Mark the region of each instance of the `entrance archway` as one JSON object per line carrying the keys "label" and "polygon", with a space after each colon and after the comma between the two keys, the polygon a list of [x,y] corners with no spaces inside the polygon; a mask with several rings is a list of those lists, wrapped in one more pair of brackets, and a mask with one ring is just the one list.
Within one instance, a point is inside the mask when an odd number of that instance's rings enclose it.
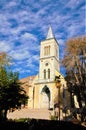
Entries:
{"label": "entrance archway", "polygon": [[41,93],[41,99],[40,106],[41,108],[45,108],[49,109],[50,107],[50,91],[48,87],[46,86],[48,85],[45,85],[42,90]]}

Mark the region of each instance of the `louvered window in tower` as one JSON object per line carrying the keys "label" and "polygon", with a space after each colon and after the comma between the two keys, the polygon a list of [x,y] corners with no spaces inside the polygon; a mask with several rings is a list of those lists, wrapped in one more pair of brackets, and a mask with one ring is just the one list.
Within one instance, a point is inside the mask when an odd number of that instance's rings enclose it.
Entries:
{"label": "louvered window in tower", "polygon": [[50,46],[45,46],[44,49],[44,56],[50,55]]}

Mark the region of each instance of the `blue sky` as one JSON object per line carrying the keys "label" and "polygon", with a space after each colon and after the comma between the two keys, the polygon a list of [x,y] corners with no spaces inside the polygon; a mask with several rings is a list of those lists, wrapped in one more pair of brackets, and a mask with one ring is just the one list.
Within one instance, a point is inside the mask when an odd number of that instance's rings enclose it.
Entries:
{"label": "blue sky", "polygon": [[[39,65],[40,45],[40,41],[45,40],[48,30],[49,27],[51,24],[53,32],[59,44],[60,48],[60,59],[62,59],[64,55],[64,49],[65,43],[68,39],[79,36],[85,35],[85,11],[86,7],[85,0],[0,0],[0,52],[7,52],[8,54],[9,55],[13,57],[14,61],[13,68],[12,66],[13,71],[19,71],[20,75],[20,78],[26,77],[32,75],[36,75],[39,71]],[[62,67],[60,72],[64,74],[64,70]]]}

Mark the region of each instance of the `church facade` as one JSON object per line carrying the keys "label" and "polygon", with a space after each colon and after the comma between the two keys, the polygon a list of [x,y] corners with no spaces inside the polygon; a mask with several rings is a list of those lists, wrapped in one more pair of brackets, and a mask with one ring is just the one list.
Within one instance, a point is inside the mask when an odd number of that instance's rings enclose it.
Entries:
{"label": "church facade", "polygon": [[[61,107],[64,100],[64,89],[66,89],[66,82],[63,75],[60,73],[60,69],[59,52],[59,44],[57,40],[56,39],[53,34],[52,29],[50,26],[46,37],[45,40],[41,41],[40,46],[40,51],[39,68],[39,74],[38,74],[32,78],[33,77],[29,77],[28,76],[27,81],[29,81],[28,85],[28,89],[27,93],[29,97],[27,107],[32,109],[39,108],[53,109],[57,103],[58,106],[59,98],[61,99]],[[59,93],[59,89],[56,84],[55,79],[56,75],[58,77],[60,77],[60,96]]]}

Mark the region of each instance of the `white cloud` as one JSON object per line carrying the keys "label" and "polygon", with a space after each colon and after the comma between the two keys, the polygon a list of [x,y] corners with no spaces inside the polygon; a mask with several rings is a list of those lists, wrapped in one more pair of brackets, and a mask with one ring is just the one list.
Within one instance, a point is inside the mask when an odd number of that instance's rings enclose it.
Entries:
{"label": "white cloud", "polygon": [[58,43],[60,47],[61,46],[65,44],[64,40],[62,39],[58,39]]}
{"label": "white cloud", "polygon": [[31,34],[26,32],[26,34],[25,32],[22,36],[22,38],[27,39],[31,39],[36,41],[37,40],[35,35]]}
{"label": "white cloud", "polygon": [[8,8],[13,7],[17,5],[17,1],[11,1],[9,2],[7,3],[9,4],[6,4],[5,8]]}
{"label": "white cloud", "polygon": [[16,50],[14,51],[13,49],[10,53],[11,56],[16,60],[23,60],[29,57],[29,52],[28,51]]}
{"label": "white cloud", "polygon": [[11,50],[12,49],[12,45],[11,47],[8,43],[5,42],[7,41],[0,41],[0,51],[3,52],[7,52]]}
{"label": "white cloud", "polygon": [[38,62],[39,60],[39,56],[38,55],[34,55],[33,57],[33,61]]}
{"label": "white cloud", "polygon": [[81,0],[69,0],[67,4],[65,5],[68,7],[72,8],[76,8],[77,6],[77,5],[81,4],[79,3],[83,1]]}
{"label": "white cloud", "polygon": [[[30,73],[29,67],[32,68],[36,68],[37,71],[38,67],[37,65],[36,67],[36,62],[38,65],[39,61],[39,57],[38,53],[40,44],[40,40],[46,38],[47,33],[49,25],[50,23],[51,25],[54,33],[61,48],[62,47],[63,47],[67,39],[83,33],[83,28],[85,27],[84,14],[85,9],[85,5],[82,4],[82,8],[80,5],[82,1],[83,2],[82,0],[59,0],[54,2],[49,0],[43,0],[37,1],[33,0],[29,1],[25,0],[18,0],[13,1],[9,0],[9,2],[5,0],[1,2],[5,1],[3,5],[5,5],[1,8],[0,13],[0,51],[5,51],[9,53],[15,60],[17,60],[16,64],[15,69],[21,71],[21,73],[29,71]],[[63,55],[63,53],[61,53],[61,58]],[[77,11],[77,7],[79,8]],[[33,52],[37,51],[36,52],[36,53]],[[5,37],[2,36],[4,35]]]}

